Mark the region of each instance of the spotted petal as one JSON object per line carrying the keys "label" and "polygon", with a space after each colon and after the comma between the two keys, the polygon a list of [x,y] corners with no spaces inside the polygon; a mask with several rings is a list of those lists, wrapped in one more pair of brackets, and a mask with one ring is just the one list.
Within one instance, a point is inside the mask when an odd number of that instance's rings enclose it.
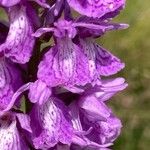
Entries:
{"label": "spotted petal", "polygon": [[0,46],[0,51],[3,51],[6,57],[10,58],[13,61],[19,63],[23,63],[21,64],[28,62],[31,56],[33,48],[35,41],[34,37],[32,37],[33,29],[32,23],[30,21],[27,14],[27,11],[34,11],[28,7],[28,8],[25,6],[14,6],[9,9],[10,26],[8,35],[6,40],[5,43]]}
{"label": "spotted petal", "polygon": [[9,124],[8,122],[0,122],[1,125],[0,130],[0,148],[3,150],[27,150],[29,149],[25,143],[24,144],[23,137],[22,139],[16,125],[16,121],[15,120],[13,121]]}
{"label": "spotted petal", "polygon": [[[98,78],[96,73],[95,66],[94,62],[90,61],[89,60],[83,50],[81,49],[76,45],[69,39],[65,40],[60,40],[57,45],[53,47],[46,53],[44,58],[41,62],[39,66],[38,74],[38,78],[43,81],[49,86],[54,87],[59,85],[60,86],[66,86],[71,87],[75,85],[84,85],[88,83],[93,82]],[[91,54],[91,57],[94,57],[93,54]]]}
{"label": "spotted petal", "polygon": [[[34,122],[32,122],[33,128],[38,127],[35,129],[35,137],[33,140],[33,145],[34,143],[35,148],[40,149],[45,149],[50,148],[57,144],[59,142],[70,145],[71,144],[72,134],[73,134],[72,127],[71,123],[70,118],[66,109],[63,103],[61,103],[58,99],[54,98],[50,98],[45,104],[40,106],[36,106],[34,109],[34,112],[32,112],[31,117],[34,116],[34,120],[30,119]],[[36,126],[40,125],[39,126],[39,127]],[[37,134],[38,132],[38,135],[36,135]]]}

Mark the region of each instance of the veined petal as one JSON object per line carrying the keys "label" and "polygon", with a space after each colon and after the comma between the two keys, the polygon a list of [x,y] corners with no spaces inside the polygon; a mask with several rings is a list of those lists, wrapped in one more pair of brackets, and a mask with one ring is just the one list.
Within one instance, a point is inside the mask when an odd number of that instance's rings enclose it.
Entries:
{"label": "veined petal", "polygon": [[97,98],[99,99],[97,100],[104,101],[109,100],[111,97],[120,91],[124,90],[128,85],[125,81],[125,79],[123,78],[115,78],[113,79],[109,79],[101,80],[101,85],[96,85],[95,87],[88,89],[85,93],[85,95],[90,96],[88,95],[92,95],[96,97]]}
{"label": "veined petal", "polygon": [[97,71],[99,75],[106,76],[112,75],[117,73],[119,71],[124,68],[124,63],[121,63],[120,59],[119,59],[103,48],[101,47],[97,44],[93,42],[91,41],[93,40],[84,40],[80,39],[80,44],[82,48],[88,55],[86,56],[91,57],[94,55],[95,52],[95,56],[92,61],[93,61],[93,64],[97,66],[92,69],[96,68]]}
{"label": "veined petal", "polygon": [[[38,78],[46,83],[47,85],[52,87],[59,86],[71,87],[77,85],[77,86],[84,85],[88,83],[95,82],[96,79],[97,81],[97,74],[94,72],[96,71],[94,62],[91,60],[90,62],[89,60],[83,50],[73,43],[70,39],[65,39],[67,40],[60,40],[57,45],[53,47],[46,53],[44,58],[41,62],[39,66],[38,73]],[[91,57],[94,57],[93,54],[91,54]]]}
{"label": "veined petal", "polygon": [[[35,38],[33,36],[32,38],[33,28],[32,24],[30,21],[27,15],[27,11],[33,11],[29,8],[31,7],[21,6],[17,6],[14,6],[9,9],[10,25],[10,27],[8,35],[6,39],[5,43],[0,46],[0,51],[3,51],[6,57],[10,58],[11,60],[15,62],[24,64],[24,63],[28,62],[31,56],[33,48],[35,42]],[[28,10],[29,9],[31,10]]]}
{"label": "veined petal", "polygon": [[74,9],[80,13],[80,14],[85,15],[90,17],[99,18],[105,15],[105,14],[112,13],[118,10],[119,9],[124,8],[125,2],[125,0],[98,0],[100,1],[94,0],[67,0],[69,5]]}
{"label": "veined petal", "polygon": [[21,1],[22,0],[10,0],[12,1],[8,0],[0,0],[0,5],[1,5],[5,7],[10,7],[15,5]]}
{"label": "veined petal", "polygon": [[75,24],[77,28],[78,26],[78,32],[80,33],[78,33],[81,38],[88,37],[96,37],[96,38],[103,35],[105,33],[109,31],[115,30],[119,30],[128,28],[129,25],[121,23],[113,23],[107,20],[103,20],[100,18],[92,18],[84,16],[83,16],[79,18],[78,18],[76,22],[73,24]]}
{"label": "veined petal", "polygon": [[78,131],[82,132],[83,130],[82,131],[82,126],[80,120],[79,114],[79,110],[78,106],[76,102],[72,102],[69,106],[69,108],[70,112],[69,110],[72,120],[73,128],[77,131]]}
{"label": "veined petal", "polygon": [[70,145],[71,143],[73,131],[70,118],[68,113],[63,103],[57,99],[56,98],[52,98],[44,104],[40,106],[36,106],[36,112],[38,113],[33,115],[36,117],[37,117],[37,122],[32,122],[34,129],[34,124],[38,124],[37,123],[41,126],[41,133],[37,136],[35,137],[33,141],[35,148],[42,149],[50,148],[57,144],[59,142]]}
{"label": "veined petal", "polygon": [[95,46],[97,50],[97,68],[100,74],[104,76],[107,76],[115,74],[120,71],[120,70],[124,68],[125,64],[121,62],[121,60],[109,52],[105,49],[96,44]]}

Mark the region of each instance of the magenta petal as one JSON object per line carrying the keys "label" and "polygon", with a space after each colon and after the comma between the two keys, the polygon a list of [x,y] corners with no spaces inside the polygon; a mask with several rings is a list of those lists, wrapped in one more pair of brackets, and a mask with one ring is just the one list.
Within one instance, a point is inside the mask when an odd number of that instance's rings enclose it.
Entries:
{"label": "magenta petal", "polygon": [[74,9],[80,13],[80,14],[85,15],[90,17],[99,18],[105,15],[105,14],[112,13],[115,11],[116,11],[121,8],[123,8],[125,4],[125,0],[104,0],[106,1],[102,0],[97,1],[95,0],[67,0],[69,5]]}
{"label": "magenta petal", "polygon": [[29,132],[32,133],[32,130],[30,124],[30,117],[28,115],[20,113],[17,113],[16,115],[22,129],[24,129]]}
{"label": "magenta petal", "polygon": [[88,123],[94,127],[93,131],[88,135],[88,138],[93,141],[97,143],[99,143],[103,145],[104,144],[106,144],[113,143],[120,134],[121,129],[122,125],[120,120],[116,117],[112,115],[105,121],[100,121],[93,124]]}
{"label": "magenta petal", "polygon": [[97,50],[97,68],[100,74],[104,76],[107,76],[115,74],[120,71],[120,70],[124,68],[125,64],[124,66],[124,62],[123,64],[120,59],[119,59],[115,56],[113,55],[109,52],[103,48],[98,45],[95,45]]}
{"label": "magenta petal", "polygon": [[71,41],[69,39],[62,41],[64,40],[59,41],[58,40],[59,44],[53,47],[46,53],[44,58],[39,65],[38,76],[39,79],[43,81],[49,86],[51,87],[60,86],[68,87],[68,89],[76,85],[78,86],[83,85],[84,85],[95,80],[97,80],[95,70],[95,65],[93,61],[89,62],[87,57],[83,50],[81,49]]}
{"label": "magenta petal", "polygon": [[15,100],[12,105],[12,99],[13,95],[22,84],[21,74],[18,68],[12,63],[6,59],[1,58],[0,61],[0,112],[4,111],[8,106],[10,107],[9,110],[12,107],[15,102]]}
{"label": "magenta petal", "polygon": [[14,93],[12,97],[11,95],[10,101],[6,107],[1,111],[0,112],[0,116],[1,116],[11,109],[15,104],[20,95],[25,91],[29,89],[29,87],[30,83],[28,83],[22,86],[15,92]]}
{"label": "magenta petal", "polygon": [[8,0],[0,0],[0,5],[1,5],[5,7],[10,7],[15,5],[21,1],[22,0],[10,0],[12,1]]}
{"label": "magenta petal", "polygon": [[114,116],[110,116],[107,120],[108,121],[99,123],[97,127],[100,129],[98,129],[100,133],[101,133],[100,138],[102,144],[113,142],[114,142],[114,141],[120,134],[122,125],[120,120]]}
{"label": "magenta petal", "polygon": [[52,28],[39,28],[36,32],[32,34],[32,36],[37,37],[39,37],[43,34],[47,32],[53,32],[55,30]]}
{"label": "magenta petal", "polygon": [[76,102],[72,102],[69,107],[70,112],[69,110],[72,119],[72,123],[75,130],[77,131],[81,131],[82,133],[82,126],[80,120],[79,114],[79,110],[78,106]]}
{"label": "magenta petal", "polygon": [[[106,144],[99,144],[90,140],[84,136],[80,135],[82,136],[74,136],[72,140],[73,144],[79,145],[78,149],[75,149],[76,150],[82,150],[86,148],[90,150],[92,149],[93,150],[107,150],[106,147],[108,147],[114,144],[110,143]],[[74,147],[73,149],[74,150]],[[80,149],[81,148],[83,149]]]}
{"label": "magenta petal", "polygon": [[16,121],[14,119],[10,124],[7,122],[1,123],[0,132],[0,148],[3,150],[26,150],[28,149],[27,145],[26,145],[21,137],[16,125]]}
{"label": "magenta petal", "polygon": [[32,24],[30,21],[27,15],[27,10],[28,9],[30,9],[28,11],[32,11],[29,7],[27,8],[26,6],[14,6],[9,9],[10,27],[8,35],[6,39],[5,43],[0,46],[0,51],[3,51],[6,57],[10,58],[11,60],[15,62],[24,64],[24,63],[28,62],[32,54],[33,47],[35,42],[35,38],[33,36],[32,38],[33,28]]}
{"label": "magenta petal", "polygon": [[[46,148],[50,148],[57,144],[59,142],[70,145],[71,143],[73,131],[72,126],[69,115],[67,111],[67,110],[62,102],[55,98],[52,98],[44,104],[40,106],[37,106],[33,109],[37,110],[33,113],[32,114],[36,120],[32,122],[33,127],[33,129],[36,124],[38,125],[39,124],[41,129],[41,133],[36,136],[33,141],[35,148],[42,149]],[[37,129],[38,131],[39,133],[39,129]],[[36,131],[35,134],[37,133]]]}
{"label": "magenta petal", "polygon": [[106,120],[106,117],[107,119],[110,115],[110,111],[106,105],[101,101],[97,101],[99,100],[95,97],[93,96],[85,96],[85,97],[83,96],[79,101],[78,103],[80,108],[82,109],[88,119],[92,121],[99,120]]}
{"label": "magenta petal", "polygon": [[101,101],[105,101],[110,99],[112,96],[121,91],[125,89],[128,85],[125,81],[125,79],[123,78],[113,78],[115,79],[110,79],[102,80],[102,81],[101,85],[98,85],[96,86],[92,89],[87,92],[87,95],[90,94],[94,95],[96,97]]}
{"label": "magenta petal", "polygon": [[35,82],[30,84],[29,91],[29,98],[31,102],[40,104],[41,105],[46,102],[49,98],[51,94],[51,89],[48,87],[47,86],[45,83],[39,80],[35,81]]}
{"label": "magenta petal", "polygon": [[96,37],[96,38],[103,35],[104,34],[109,31],[115,30],[119,30],[128,28],[130,26],[126,24],[112,23],[108,20],[103,20],[100,18],[91,18],[84,16],[83,16],[79,18],[78,19],[75,24],[76,24],[76,27],[78,27],[79,33],[78,33],[80,37],[84,38],[85,37]]}
{"label": "magenta petal", "polygon": [[[80,44],[82,48],[86,52],[88,57],[89,57],[89,62],[93,63],[92,65],[91,63],[91,69],[96,69],[98,74],[103,76],[107,76],[115,74],[120,71],[120,70],[124,68],[124,63],[121,62],[120,59],[115,56],[103,48],[101,47],[97,44],[93,42],[92,41],[91,39],[83,40],[80,39]],[[95,67],[93,66],[96,65]],[[92,61],[93,59],[93,62]]]}
{"label": "magenta petal", "polygon": [[[89,149],[93,149],[95,150],[104,148],[112,145],[112,142],[104,144],[93,140],[89,138],[90,133],[93,133],[94,125],[96,122],[104,120],[106,121],[107,119],[110,115],[110,111],[104,105],[104,104],[98,102],[93,102],[95,101],[94,97],[93,99],[89,97],[86,100],[85,97],[80,100],[79,100],[78,104],[75,102],[71,103],[69,107],[73,125],[75,131],[73,132],[75,133],[72,139],[72,143],[78,145],[77,150],[80,148],[84,149],[85,147]],[[85,130],[84,126],[85,122],[85,118],[87,118],[89,123],[88,129],[86,128]],[[72,149],[74,150],[75,146],[71,146]],[[95,105],[93,105],[93,103],[95,103]],[[96,106],[96,103],[97,104],[99,105]],[[88,102],[89,101],[91,102]],[[91,117],[92,116],[94,117]]]}
{"label": "magenta petal", "polygon": [[127,87],[127,83],[126,83],[124,78],[118,77],[119,78],[109,79],[102,80],[102,84],[101,89],[107,92],[120,91],[126,88]]}

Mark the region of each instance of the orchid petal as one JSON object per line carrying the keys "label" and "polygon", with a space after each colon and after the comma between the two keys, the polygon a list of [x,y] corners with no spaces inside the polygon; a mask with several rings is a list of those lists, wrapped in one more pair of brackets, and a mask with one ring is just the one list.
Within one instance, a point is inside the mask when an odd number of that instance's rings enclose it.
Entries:
{"label": "orchid petal", "polygon": [[91,0],[67,0],[69,5],[74,9],[80,13],[80,14],[85,15],[90,17],[99,18],[109,13],[112,13],[118,10],[119,9],[120,11],[120,8],[124,8],[125,2],[125,0],[107,0],[103,1],[99,0],[101,1]]}
{"label": "orchid petal", "polygon": [[30,101],[34,103],[39,103],[37,104],[41,105],[47,101],[51,94],[51,89],[48,87],[47,86],[45,83],[39,80],[35,81],[35,82],[30,84],[29,93],[29,97]]}
{"label": "orchid petal", "polygon": [[4,150],[28,150],[28,148],[26,144],[24,143],[23,139],[21,139],[19,132],[17,129],[16,125],[16,121],[12,121],[11,124],[6,123],[2,123],[1,125],[0,132],[0,148]]}
{"label": "orchid petal", "polygon": [[4,6],[5,7],[10,7],[15,5],[21,1],[22,0],[10,0],[12,1],[6,0],[0,0],[0,5]]}
{"label": "orchid petal", "polygon": [[18,68],[11,62],[6,59],[1,58],[0,61],[0,114],[5,111],[11,109],[14,104],[15,103],[17,99],[13,100],[12,98],[14,94],[17,90],[22,84],[21,74]]}
{"label": "orchid petal", "polygon": [[[32,23],[30,21],[27,15],[27,10],[28,8],[24,6],[18,7],[20,6],[14,6],[9,9],[10,21],[10,27],[8,35],[5,42],[0,47],[0,51],[3,51],[6,57],[10,58],[11,60],[15,62],[24,64],[24,63],[28,62],[32,54],[32,52],[35,41],[34,37],[32,37],[33,29]],[[31,8],[30,11],[32,11]]]}
{"label": "orchid petal", "polygon": [[17,113],[16,115],[19,121],[20,125],[22,128],[23,129],[24,129],[29,132],[32,133],[32,130],[30,124],[30,117],[29,116],[25,114]]}
{"label": "orchid petal", "polygon": [[[35,137],[33,141],[35,148],[41,148],[39,149],[46,148],[50,148],[57,144],[59,142],[70,145],[71,144],[72,134],[73,134],[71,122],[69,119],[69,115],[63,103],[57,99],[56,98],[52,98],[44,104],[35,108],[38,113],[37,116],[34,114],[35,117],[38,117],[37,120],[41,127],[41,133],[36,137]],[[36,124],[37,124],[34,120],[33,125]]]}
{"label": "orchid petal", "polygon": [[82,97],[79,101],[78,103],[80,108],[84,110],[82,111],[86,114],[87,118],[88,118],[92,121],[99,120],[106,120],[106,117],[107,119],[110,115],[110,114],[109,110],[103,102],[99,101],[98,100],[98,99],[92,96],[88,96],[86,97]]}
{"label": "orchid petal", "polygon": [[[80,38],[80,43],[81,47],[82,47],[89,58],[89,60],[93,61],[93,65],[91,63],[91,68],[96,69],[99,74],[103,76],[107,76],[115,74],[119,71],[124,68],[124,63],[121,62],[117,57],[113,55],[109,52],[97,44],[93,42],[92,41],[87,39],[88,40],[81,40]],[[97,66],[94,67],[94,65],[95,65]]]}

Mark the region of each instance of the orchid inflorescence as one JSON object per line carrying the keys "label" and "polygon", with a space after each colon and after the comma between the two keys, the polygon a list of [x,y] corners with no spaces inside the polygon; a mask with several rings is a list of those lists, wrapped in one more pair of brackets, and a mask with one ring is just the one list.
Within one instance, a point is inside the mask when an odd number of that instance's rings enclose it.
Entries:
{"label": "orchid inflorescence", "polygon": [[106,150],[110,149],[116,139],[120,134],[122,125],[120,120],[115,116],[110,108],[106,104],[109,99],[118,92],[126,88],[127,84],[122,77],[114,78],[108,77],[115,74],[125,67],[124,63],[110,52],[96,43],[96,39],[100,37],[109,31],[128,28],[127,24],[112,23],[112,18],[118,15],[125,6],[125,0],[32,0],[0,0],[0,5],[7,13],[9,21],[0,21],[0,115],[0,150],[30,150],[34,149],[49,150]]}

